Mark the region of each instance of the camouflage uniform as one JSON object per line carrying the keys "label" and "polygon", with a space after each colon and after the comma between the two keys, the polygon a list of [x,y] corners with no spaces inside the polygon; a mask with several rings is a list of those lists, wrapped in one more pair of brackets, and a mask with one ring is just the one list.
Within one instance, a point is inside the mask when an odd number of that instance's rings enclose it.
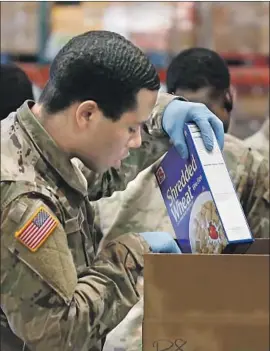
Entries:
{"label": "camouflage uniform", "polygon": [[244,141],[246,145],[247,146],[259,151],[264,156],[269,159],[269,117],[268,117],[258,132],[251,136],[245,139]]}
{"label": "camouflage uniform", "polygon": [[230,135],[225,135],[224,157],[236,190],[251,230],[255,238],[269,238],[269,213],[270,209],[269,198],[269,165],[268,160],[261,155],[258,151],[247,148],[243,141],[236,138]]}
{"label": "camouflage uniform", "polygon": [[[103,337],[120,322],[138,301],[140,296],[135,284],[143,268],[143,254],[150,251],[145,241],[133,231],[117,238],[104,246],[97,253],[102,233],[94,224],[94,211],[88,200],[86,182],[77,166],[61,151],[32,114],[30,108],[33,103],[28,101],[14,113],[1,122],[1,350],[22,350],[23,344],[21,340],[25,342],[27,349],[39,351],[92,351],[101,350]],[[124,189],[129,181],[161,156],[169,148],[169,141],[161,126],[161,117],[166,106],[174,97],[167,94],[161,94],[148,123],[144,127],[143,143],[141,148],[133,152],[112,184],[111,180],[115,175],[114,170],[99,177],[89,174],[93,188],[93,199]],[[35,246],[36,238],[31,233],[34,225],[43,229],[35,229],[39,236],[45,235],[37,250]],[[50,231],[43,224],[44,215],[54,225]]]}
{"label": "camouflage uniform", "polygon": [[[161,158],[156,163],[140,173],[135,180],[129,183],[125,191],[121,192],[116,192],[109,198],[105,198],[93,203],[96,210],[96,218],[105,235],[102,242],[104,246],[109,241],[115,238],[119,235],[132,230],[141,232],[146,231],[165,231],[170,233],[175,236],[170,220],[154,175],[154,171]],[[248,221],[250,227],[255,237],[269,237],[269,211],[270,207],[269,200],[269,166],[267,160],[262,157],[257,151],[253,151],[246,147],[242,140],[240,140],[230,135],[226,134],[223,154],[233,182]],[[143,316],[143,303],[141,300],[129,313],[127,317],[108,335],[107,340],[105,344],[104,351],[109,351],[119,346],[119,340],[122,339],[121,343],[125,345],[127,351],[141,351],[141,335]],[[140,290],[143,291],[143,286],[140,281]]]}

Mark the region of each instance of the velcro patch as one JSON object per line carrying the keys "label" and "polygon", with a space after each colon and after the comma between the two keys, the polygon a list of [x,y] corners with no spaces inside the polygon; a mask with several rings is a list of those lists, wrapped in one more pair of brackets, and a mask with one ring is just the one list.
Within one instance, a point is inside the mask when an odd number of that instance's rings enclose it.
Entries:
{"label": "velcro patch", "polygon": [[40,246],[46,241],[49,236],[54,230],[57,227],[58,223],[57,219],[52,216],[42,205],[33,215],[21,229],[15,233],[15,237],[25,246],[31,251],[33,252],[37,251]]}

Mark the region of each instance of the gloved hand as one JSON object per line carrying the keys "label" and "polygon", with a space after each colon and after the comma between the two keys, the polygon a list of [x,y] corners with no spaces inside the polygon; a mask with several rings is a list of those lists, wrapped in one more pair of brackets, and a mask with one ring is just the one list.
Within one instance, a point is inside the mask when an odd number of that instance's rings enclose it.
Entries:
{"label": "gloved hand", "polygon": [[221,150],[223,149],[224,141],[224,131],[223,124],[219,118],[210,111],[204,104],[200,103],[187,102],[178,100],[174,100],[169,103],[164,112],[162,122],[163,128],[170,138],[182,158],[187,159],[188,157],[188,150],[184,135],[184,124],[188,122],[192,122],[196,124],[200,130],[204,144],[207,150],[211,151],[213,148],[213,141],[212,128],[214,132]]}
{"label": "gloved hand", "polygon": [[165,232],[143,232],[145,233],[140,233],[140,234],[150,246],[152,252],[157,253],[181,253],[181,251],[172,237],[169,233]]}

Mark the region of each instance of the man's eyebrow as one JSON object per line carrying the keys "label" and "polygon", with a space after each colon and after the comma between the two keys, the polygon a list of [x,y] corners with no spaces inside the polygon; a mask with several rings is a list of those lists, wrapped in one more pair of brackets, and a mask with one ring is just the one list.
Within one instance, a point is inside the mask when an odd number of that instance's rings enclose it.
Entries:
{"label": "man's eyebrow", "polygon": [[147,119],[137,123],[138,125],[142,125],[148,122],[149,120],[149,118],[147,118]]}
{"label": "man's eyebrow", "polygon": [[148,122],[150,117],[148,117],[148,118],[142,121],[138,122],[138,121],[133,123],[129,123],[132,125],[141,126]]}

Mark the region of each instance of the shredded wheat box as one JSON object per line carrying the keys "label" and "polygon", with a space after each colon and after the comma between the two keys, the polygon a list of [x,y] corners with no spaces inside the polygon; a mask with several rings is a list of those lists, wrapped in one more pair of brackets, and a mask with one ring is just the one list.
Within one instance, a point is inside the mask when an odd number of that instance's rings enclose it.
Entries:
{"label": "shredded wheat box", "polygon": [[174,146],[170,149],[158,167],[155,174],[170,218],[180,247],[183,253],[244,253],[253,241],[253,239],[244,214],[233,185],[215,136],[214,137],[214,149],[208,153],[203,143],[200,132],[197,126],[193,124],[186,124],[184,131],[189,150],[189,159],[185,160],[180,157]]}

